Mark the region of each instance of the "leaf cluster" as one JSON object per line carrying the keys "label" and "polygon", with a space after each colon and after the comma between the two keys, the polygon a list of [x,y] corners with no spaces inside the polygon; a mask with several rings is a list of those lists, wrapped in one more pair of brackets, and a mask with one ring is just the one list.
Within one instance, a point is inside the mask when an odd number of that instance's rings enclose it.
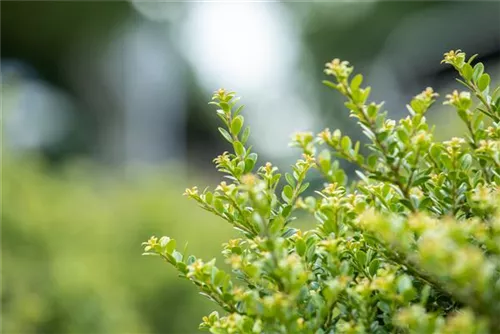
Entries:
{"label": "leaf cluster", "polygon": [[[246,144],[250,131],[246,127],[235,94],[221,89],[214,94],[212,104],[218,107],[217,114],[225,125],[218,130],[232,146],[233,153],[225,152],[214,160],[217,169],[228,178],[213,190],[187,189],[185,194],[199,203],[202,208],[222,218],[240,232],[240,237],[224,244],[222,252],[233,273],[228,273],[215,266],[215,260],[207,262],[176,250],[175,241],[167,237],[150,239],[145,245],[146,254],[160,256],[177,269],[180,275],[197,285],[201,293],[224,309],[224,315],[215,312],[204,318],[200,328],[220,333],[496,333],[500,331],[500,220],[498,185],[500,181],[500,87],[494,90],[482,63],[473,64],[474,56],[467,60],[464,52],[458,50],[445,53],[443,62],[454,67],[466,91],[447,94],[444,103],[453,108],[469,132],[441,143],[433,139],[434,129],[427,124],[426,114],[439,97],[430,87],[414,97],[407,106],[409,116],[398,121],[389,119],[382,103],[369,102],[370,87],[362,87],[363,79],[348,62],[336,59],[326,64],[325,74],[333,78],[323,83],[343,94],[351,117],[355,118],[368,140],[368,154],[360,153],[361,143],[353,141],[339,131],[326,129],[317,135],[307,132],[294,134],[291,146],[301,148],[303,155],[284,176],[269,162],[257,168],[257,156]],[[291,227],[295,210],[305,210],[319,222],[314,229],[303,231]],[[315,168],[324,176],[324,186],[305,198],[301,196],[308,187],[307,172]],[[350,181],[339,166],[338,158],[357,165],[358,180]]]}

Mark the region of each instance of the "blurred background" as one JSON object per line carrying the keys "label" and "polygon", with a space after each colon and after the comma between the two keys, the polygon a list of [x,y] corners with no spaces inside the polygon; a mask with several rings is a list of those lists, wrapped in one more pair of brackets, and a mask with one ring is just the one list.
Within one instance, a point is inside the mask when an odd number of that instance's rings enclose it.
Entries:
{"label": "blurred background", "polygon": [[[188,240],[190,252],[208,258],[219,257],[220,244],[236,234],[225,223],[207,214],[180,195],[186,186],[216,185],[220,180],[211,162],[216,155],[229,148],[216,131],[218,124],[213,108],[207,105],[213,91],[221,87],[237,91],[246,107],[244,114],[252,129],[251,142],[263,162],[270,160],[285,170],[299,154],[286,146],[293,131],[318,131],[325,127],[338,128],[358,139],[360,134],[338,95],[322,85],[324,63],[336,57],[349,60],[372,87],[372,99],[385,101],[392,119],[406,115],[405,103],[429,85],[443,95],[458,87],[451,68],[439,64],[444,52],[459,48],[483,62],[497,85],[500,79],[500,2],[391,2],[364,1],[320,2],[182,2],[10,1],[1,3],[2,155],[2,315],[2,333],[195,333],[201,318],[215,307],[197,293],[195,287],[177,278],[174,270],[156,258],[142,257],[140,243],[153,234],[174,236],[181,245]],[[462,130],[452,110],[438,104],[429,113],[430,122],[443,125],[437,135],[444,139]]]}

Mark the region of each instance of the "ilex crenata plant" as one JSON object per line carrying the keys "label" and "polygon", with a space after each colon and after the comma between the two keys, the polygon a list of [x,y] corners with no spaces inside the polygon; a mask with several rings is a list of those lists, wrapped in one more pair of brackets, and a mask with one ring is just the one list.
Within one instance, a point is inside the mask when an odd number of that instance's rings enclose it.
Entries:
{"label": "ilex crenata plant", "polygon": [[[232,152],[225,152],[214,160],[217,168],[227,179],[213,190],[187,189],[185,194],[201,206],[231,224],[238,232],[238,237],[224,244],[222,253],[232,269],[231,273],[219,269],[213,260],[207,262],[177,250],[175,239],[153,237],[144,244],[146,254],[159,256],[175,267],[181,276],[195,284],[202,294],[222,307],[223,315],[215,311],[204,318],[199,328],[218,333],[500,333],[500,201],[498,185],[500,181],[500,88],[493,89],[482,63],[473,64],[474,56],[468,59],[465,53],[459,50],[446,53],[443,62],[454,67],[466,89],[446,95],[444,103],[454,109],[468,131],[463,136],[440,142],[434,140],[432,128],[427,123],[426,114],[438,98],[438,94],[428,87],[407,104],[408,116],[398,121],[388,118],[382,103],[369,102],[370,87],[362,87],[363,76],[354,74],[349,62],[336,59],[326,65],[325,73],[333,79],[324,83],[344,96],[351,116],[355,118],[368,140],[366,151],[339,130],[295,134],[291,145],[302,149],[303,155],[292,167],[292,172],[283,175],[269,162],[257,168],[257,155],[246,145],[250,132],[244,121],[234,93],[222,89],[214,93],[212,102],[224,126],[218,129],[232,147]],[[305,210],[319,222],[313,230],[303,231],[291,227],[295,210]],[[318,170],[324,178],[324,187],[311,196],[302,197],[308,187],[307,174],[312,168]],[[357,181],[349,182],[337,159],[346,160],[357,167]]]}

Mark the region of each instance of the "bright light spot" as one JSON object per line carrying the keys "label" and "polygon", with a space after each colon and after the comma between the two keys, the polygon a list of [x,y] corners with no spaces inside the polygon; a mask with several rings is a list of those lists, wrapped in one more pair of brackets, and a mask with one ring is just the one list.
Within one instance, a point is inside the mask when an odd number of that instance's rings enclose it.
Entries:
{"label": "bright light spot", "polygon": [[295,60],[298,49],[297,41],[293,37],[289,28],[289,19],[282,5],[277,3],[192,3],[192,7],[183,32],[184,49],[188,58],[200,74],[202,80],[213,89],[219,85],[231,87],[235,89],[244,88],[256,88],[262,85],[269,85],[268,81],[279,76],[285,70],[293,70],[284,68]]}
{"label": "bright light spot", "polygon": [[189,15],[181,31],[181,48],[195,70],[199,80],[208,93],[220,87],[237,91],[244,99],[243,103],[248,106],[245,114],[254,134],[251,139],[261,152],[278,157],[289,156],[294,153],[286,148],[290,132],[301,129],[310,129],[314,122],[314,104],[303,102],[311,98],[305,96],[297,83],[307,81],[300,73],[298,56],[301,48],[298,30],[286,8],[282,3],[235,2],[231,3],[190,3]]}

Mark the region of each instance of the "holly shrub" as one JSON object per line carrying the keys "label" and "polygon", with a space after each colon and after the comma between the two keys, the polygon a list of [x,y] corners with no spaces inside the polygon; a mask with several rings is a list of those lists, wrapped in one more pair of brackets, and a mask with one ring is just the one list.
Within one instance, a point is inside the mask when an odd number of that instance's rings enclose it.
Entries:
{"label": "holly shrub", "polygon": [[[212,104],[218,108],[217,114],[225,125],[218,130],[232,146],[233,153],[226,152],[214,159],[217,169],[227,178],[213,190],[186,189],[185,195],[198,202],[201,207],[228,222],[239,232],[239,237],[224,243],[222,253],[232,269],[232,275],[216,267],[214,259],[207,262],[176,248],[176,241],[167,237],[151,237],[145,244],[145,254],[159,256],[176,268],[180,276],[194,283],[203,295],[220,306],[224,314],[215,311],[203,319],[200,328],[218,333],[500,333],[500,212],[497,208],[499,203],[500,161],[500,86],[494,90],[482,63],[473,64],[474,56],[467,59],[464,52],[458,50],[445,53],[443,62],[456,70],[466,90],[446,95],[444,103],[454,109],[469,131],[463,136],[440,142],[433,140],[434,129],[427,124],[426,113],[439,97],[430,87],[413,98],[407,107],[409,116],[397,121],[388,118],[382,103],[368,102],[371,87],[362,87],[363,76],[353,74],[353,67],[346,61],[335,59],[326,65],[325,73],[334,79],[323,84],[340,92],[346,99],[345,105],[368,139],[366,154],[360,152],[360,145],[338,131],[326,129],[317,135],[308,132],[294,134],[291,146],[300,148],[304,155],[292,167],[292,173],[279,174],[278,168],[269,163],[257,168],[257,155],[246,144],[250,132],[244,121],[235,93],[221,89],[214,93]],[[319,222],[313,230],[304,231],[291,227],[296,210],[305,210]],[[307,174],[315,168],[324,176],[324,187],[301,198],[308,187]],[[357,180],[349,182],[336,157],[358,166]]]}

